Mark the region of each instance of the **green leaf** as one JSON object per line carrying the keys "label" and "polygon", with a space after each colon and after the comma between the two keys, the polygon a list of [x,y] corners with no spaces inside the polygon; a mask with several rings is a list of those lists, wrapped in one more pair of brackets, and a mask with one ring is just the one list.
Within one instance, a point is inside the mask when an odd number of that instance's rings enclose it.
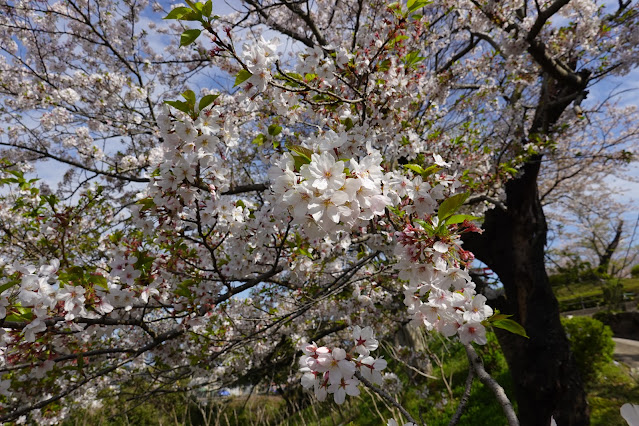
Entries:
{"label": "green leaf", "polygon": [[208,18],[211,16],[212,10],[212,1],[210,0],[208,0],[204,5],[202,9],[202,15]]}
{"label": "green leaf", "polygon": [[298,247],[298,252],[303,255],[307,257],[312,260],[314,260],[314,258],[312,254],[307,250],[301,247],[299,249]]}
{"label": "green leaf", "polygon": [[353,120],[349,117],[343,120],[342,119],[342,124],[346,125],[345,126],[345,130],[347,131],[351,130],[354,126]]}
{"label": "green leaf", "polygon": [[180,95],[184,98],[185,98],[188,104],[193,107],[195,106],[196,98],[196,97],[195,93],[191,90],[187,90]]}
{"label": "green leaf", "polygon": [[502,319],[492,322],[492,326],[503,329],[515,334],[522,336],[526,338],[529,338],[526,333],[525,329],[520,324],[513,320],[505,318],[507,319]]}
{"label": "green leaf", "polygon": [[380,71],[385,71],[389,70],[391,65],[391,61],[388,59],[385,60],[379,63],[378,67]]}
{"label": "green leaf", "polygon": [[266,138],[265,137],[263,134],[259,134],[253,139],[252,143],[256,145],[261,146],[264,142]]}
{"label": "green leaf", "polygon": [[213,95],[214,94],[210,94],[203,97],[202,97],[198,105],[199,111],[201,111],[205,108],[211,104],[220,96],[219,94]]}
{"label": "green leaf", "polygon": [[447,225],[462,223],[466,220],[470,221],[480,219],[480,217],[470,215],[466,215],[461,214],[457,215],[453,215],[449,217],[446,221]]}
{"label": "green leaf", "polygon": [[14,282],[10,282],[3,284],[5,285],[0,286],[0,294],[6,290],[18,284],[18,282],[16,281]]}
{"label": "green leaf", "polygon": [[233,87],[235,87],[241,84],[250,78],[253,75],[247,70],[244,69],[240,70],[236,76],[235,83]]}
{"label": "green leaf", "polygon": [[302,81],[303,79],[303,78],[300,74],[296,73],[287,73],[286,75],[294,79]]}
{"label": "green leaf", "polygon": [[403,166],[405,167],[403,168],[409,169],[420,175],[422,175],[425,171],[422,167],[416,164],[407,164]]}
{"label": "green leaf", "polygon": [[188,103],[187,102],[179,101],[165,101],[166,104],[171,106],[185,113],[190,114],[191,110]]}
{"label": "green leaf", "polygon": [[407,67],[416,67],[417,63],[421,62],[422,61],[427,58],[419,56],[419,51],[413,51],[406,55],[404,59],[403,60]]}
{"label": "green leaf", "polygon": [[201,11],[193,10],[186,14],[179,20],[188,21],[202,21],[202,15]]}
{"label": "green leaf", "polygon": [[462,194],[457,194],[443,201],[439,207],[438,213],[438,217],[440,221],[447,218],[457,211],[461,207],[468,197],[470,195],[467,193],[460,193]]}
{"label": "green leaf", "polygon": [[171,10],[165,18],[162,18],[166,20],[177,19],[182,19],[183,16],[193,11],[192,10],[192,9],[188,7],[183,6],[181,7],[177,7]]}
{"label": "green leaf", "polygon": [[201,33],[201,30],[197,29],[188,29],[190,30],[185,30],[182,34],[180,40],[180,47],[187,46],[191,44],[198,38]]}
{"label": "green leaf", "polygon": [[146,198],[141,199],[135,203],[142,206],[143,206],[142,210],[146,210],[151,209],[154,207],[155,207],[155,203],[152,198],[148,197]]}
{"label": "green leaf", "polygon": [[287,145],[287,148],[295,153],[299,156],[306,160],[307,160],[307,164],[311,162],[311,157],[313,153],[313,151],[307,148],[297,145]]}
{"label": "green leaf", "polygon": [[26,321],[20,316],[15,314],[10,314],[5,317],[5,321],[16,322],[22,322]]}
{"label": "green leaf", "polygon": [[[404,35],[399,35],[389,41],[388,46],[391,48],[395,46],[395,44],[401,41],[409,38],[408,36]],[[386,68],[387,70],[390,66],[390,59],[389,61],[388,59],[383,62],[388,62],[388,67]]]}
{"label": "green leaf", "polygon": [[431,230],[432,228],[427,222],[421,219],[413,219],[413,222],[417,224],[421,225],[424,230]]}
{"label": "green leaf", "polygon": [[[21,320],[31,321],[33,318],[33,316],[31,308],[27,308],[20,306],[18,306],[14,308],[18,311],[14,314],[16,316]],[[7,319],[9,318],[8,316]]]}
{"label": "green leaf", "polygon": [[191,294],[191,293],[188,288],[181,286],[179,287],[178,287],[174,293],[177,295],[182,296],[188,298]]}
{"label": "green leaf", "polygon": [[410,12],[412,12],[429,4],[433,2],[429,0],[408,0],[407,5],[409,13]]}
{"label": "green leaf", "polygon": [[502,320],[510,318],[512,315],[503,314],[499,312],[500,311],[496,309],[494,314],[490,317],[485,320],[488,323]]}
{"label": "green leaf", "polygon": [[299,171],[303,165],[308,164],[311,162],[305,158],[301,156],[294,155],[293,157],[294,159],[294,167],[296,171]]}
{"label": "green leaf", "polygon": [[423,177],[425,179],[430,175],[441,170],[441,167],[440,167],[436,165],[432,165],[428,167],[425,169],[417,164],[406,164],[408,165],[404,165],[404,167],[413,171],[417,173]]}
{"label": "green leaf", "polygon": [[435,165],[430,165],[432,166],[427,167],[422,174],[423,177],[425,178],[432,174],[441,170],[443,169],[439,166]]}
{"label": "green leaf", "polygon": [[272,136],[276,136],[282,132],[282,127],[278,125],[274,124],[271,124],[268,128],[268,134]]}
{"label": "green leaf", "polygon": [[98,286],[108,290],[108,285],[106,277],[103,276],[99,274],[91,274],[88,279],[89,283],[95,284],[94,285],[94,286]]}

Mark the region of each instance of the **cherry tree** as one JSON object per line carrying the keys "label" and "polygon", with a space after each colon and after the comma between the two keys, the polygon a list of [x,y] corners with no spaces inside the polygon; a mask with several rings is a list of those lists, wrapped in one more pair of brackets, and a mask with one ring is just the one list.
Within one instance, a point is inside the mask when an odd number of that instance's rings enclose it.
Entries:
{"label": "cherry tree", "polygon": [[[139,372],[152,376],[157,390],[185,382],[224,384],[264,377],[266,371],[285,370],[299,349],[301,383],[321,400],[330,395],[339,404],[366,386],[393,402],[378,385],[387,361],[373,355],[379,337],[395,332],[397,319],[464,342],[470,362],[469,389],[475,375],[495,393],[511,425],[518,422],[507,396],[485,371],[471,344],[484,344],[488,324],[518,332],[500,337],[515,379],[521,420],[525,424],[580,424],[588,420],[583,389],[572,361],[542,262],[546,227],[537,181],[540,170],[548,171],[548,195],[575,176],[563,161],[603,175],[626,164],[636,130],[621,121],[635,111],[585,103],[588,87],[609,76],[626,74],[636,62],[636,4],[622,2],[612,10],[588,1],[522,2],[330,2],[246,1],[230,14],[218,17],[215,4],[187,2],[169,10],[141,1],[107,1],[3,2],[0,11],[0,77],[2,130],[0,306],[2,316],[1,419],[56,423],[74,408],[118,389],[109,385]],[[477,290],[467,270],[474,258],[463,243],[499,274],[508,295],[497,314]],[[577,132],[590,134],[593,127],[609,129],[611,143],[592,137],[578,157],[572,150]],[[29,176],[54,164],[65,176],[55,191]],[[478,219],[486,214],[482,235]]]}

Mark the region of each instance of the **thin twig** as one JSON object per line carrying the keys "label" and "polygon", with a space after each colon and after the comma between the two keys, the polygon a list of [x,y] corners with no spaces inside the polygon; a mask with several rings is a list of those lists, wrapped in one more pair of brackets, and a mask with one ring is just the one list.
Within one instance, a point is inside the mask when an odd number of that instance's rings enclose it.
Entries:
{"label": "thin twig", "polygon": [[407,410],[386,392],[376,386],[368,380],[362,376],[360,372],[356,370],[355,375],[365,386],[371,389],[385,400],[397,408],[406,418],[410,422],[417,424],[419,424],[408,412]]}
{"label": "thin twig", "polygon": [[467,378],[465,384],[465,389],[460,401],[459,405],[456,411],[449,424],[449,426],[453,426],[457,424],[460,419],[463,412],[468,402],[470,397],[471,389],[474,377],[474,369],[470,366]]}
{"label": "thin twig", "polygon": [[474,370],[481,382],[489,388],[494,394],[498,402],[502,407],[502,408],[510,426],[519,426],[519,421],[512,405],[503,388],[499,384],[484,368],[483,363],[471,344],[464,344],[469,361],[470,367]]}

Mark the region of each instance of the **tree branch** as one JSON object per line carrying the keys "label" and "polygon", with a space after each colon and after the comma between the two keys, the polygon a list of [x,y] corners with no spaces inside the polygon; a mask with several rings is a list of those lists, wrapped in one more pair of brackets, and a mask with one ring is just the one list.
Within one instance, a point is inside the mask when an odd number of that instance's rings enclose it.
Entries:
{"label": "tree branch", "polygon": [[519,421],[512,405],[504,390],[494,378],[490,376],[488,372],[484,369],[483,363],[471,344],[470,343],[464,345],[469,360],[470,368],[474,370],[481,382],[489,388],[494,394],[502,408],[510,426],[519,426]]}
{"label": "tree branch", "polygon": [[451,419],[449,426],[455,426],[459,421],[468,402],[470,397],[471,389],[474,378],[474,369],[471,367],[469,370],[467,378],[465,384],[465,389],[460,401],[459,405],[454,415]]}
{"label": "tree branch", "polygon": [[368,380],[362,376],[359,371],[355,371],[355,377],[361,381],[365,386],[371,389],[385,400],[394,406],[405,416],[408,421],[413,423],[417,425],[419,424],[410,414],[407,410],[386,392],[376,386]]}

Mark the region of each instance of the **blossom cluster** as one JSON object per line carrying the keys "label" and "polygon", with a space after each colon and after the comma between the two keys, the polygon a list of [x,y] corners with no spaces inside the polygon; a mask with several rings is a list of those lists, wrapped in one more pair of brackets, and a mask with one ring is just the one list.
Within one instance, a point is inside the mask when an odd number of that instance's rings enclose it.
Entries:
{"label": "blossom cluster", "polygon": [[242,58],[247,70],[251,73],[251,77],[247,80],[244,86],[246,90],[247,94],[255,94],[255,92],[262,92],[266,89],[268,84],[272,79],[271,70],[271,66],[276,62],[277,58],[276,51],[279,44],[279,39],[275,38],[267,41],[261,36],[255,43],[248,43],[243,46]]}
{"label": "blossom cluster", "polygon": [[[398,260],[399,277],[409,282],[404,287],[404,303],[412,317],[412,324],[423,325],[429,330],[435,330],[446,336],[458,335],[462,343],[474,342],[480,344],[486,344],[485,326],[481,323],[493,314],[493,309],[486,305],[486,297],[476,293],[474,283],[467,270],[462,267],[460,257],[469,260],[469,253],[460,248],[459,235],[448,236],[443,239],[429,234],[423,227],[408,225],[403,231],[395,233],[398,243],[395,250]],[[439,219],[434,216],[425,226],[439,227]],[[467,223],[470,228],[475,227]]]}
{"label": "blossom cluster", "polygon": [[[206,178],[212,192],[222,191],[228,188],[228,175],[230,171],[225,166],[224,157],[228,149],[237,145],[238,139],[232,121],[226,119],[215,106],[199,111],[197,119],[193,120],[189,115],[174,111],[178,119],[172,119],[169,109],[164,109],[157,119],[164,142],[157,173],[150,188],[156,190],[151,193],[157,206],[164,206],[172,211],[178,209],[177,198],[181,198],[188,203],[194,197],[193,191],[186,186],[193,185]],[[167,193],[174,196],[167,197]]]}
{"label": "blossom cluster", "polygon": [[355,326],[353,330],[353,339],[355,344],[351,352],[347,352],[343,349],[338,347],[330,348],[323,346],[319,346],[314,343],[304,343],[300,346],[304,354],[300,360],[300,370],[303,374],[301,381],[302,386],[307,389],[313,388],[316,397],[321,401],[325,400],[328,394],[333,394],[334,400],[337,404],[342,404],[345,400],[346,395],[358,396],[360,392],[358,386],[361,382],[355,376],[357,371],[364,378],[374,384],[381,385],[384,381],[381,373],[387,366],[386,359],[370,357],[370,352],[378,348],[378,342],[375,338],[372,328]]}
{"label": "blossom cluster", "polygon": [[315,229],[331,232],[342,229],[349,230],[374,217],[383,215],[387,207],[394,204],[388,190],[389,175],[384,172],[381,166],[383,160],[379,151],[371,148],[365,157],[345,159],[339,157],[339,149],[346,140],[346,134],[339,134],[329,130],[321,139],[317,147],[319,152],[312,152],[307,164],[296,167],[296,155],[287,152],[273,162],[273,166],[269,172],[273,191],[277,197],[277,202],[283,211],[288,211],[296,224],[310,225]]}

